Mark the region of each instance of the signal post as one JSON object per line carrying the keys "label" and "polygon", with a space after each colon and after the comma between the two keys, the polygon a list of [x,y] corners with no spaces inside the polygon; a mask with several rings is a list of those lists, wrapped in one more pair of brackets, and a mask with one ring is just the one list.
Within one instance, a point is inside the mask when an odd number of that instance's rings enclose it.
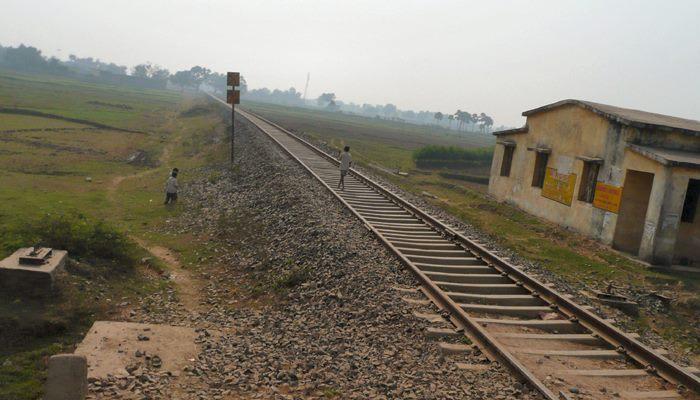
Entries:
{"label": "signal post", "polygon": [[230,164],[233,165],[234,161],[234,154],[235,112],[235,105],[240,103],[240,92],[237,88],[240,84],[240,72],[227,72],[227,103],[231,105],[232,112],[231,139]]}

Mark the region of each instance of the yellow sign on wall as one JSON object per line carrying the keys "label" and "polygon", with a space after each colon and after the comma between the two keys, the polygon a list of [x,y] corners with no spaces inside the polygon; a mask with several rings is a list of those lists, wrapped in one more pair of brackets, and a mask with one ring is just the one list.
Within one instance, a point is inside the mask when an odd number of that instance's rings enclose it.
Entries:
{"label": "yellow sign on wall", "polygon": [[546,174],[541,192],[542,196],[569,206],[571,205],[576,181],[576,174],[561,174],[554,168],[547,168]]}
{"label": "yellow sign on wall", "polygon": [[601,182],[597,182],[595,191],[595,195],[593,203],[595,207],[615,213],[619,212],[622,189],[622,187],[609,185]]}

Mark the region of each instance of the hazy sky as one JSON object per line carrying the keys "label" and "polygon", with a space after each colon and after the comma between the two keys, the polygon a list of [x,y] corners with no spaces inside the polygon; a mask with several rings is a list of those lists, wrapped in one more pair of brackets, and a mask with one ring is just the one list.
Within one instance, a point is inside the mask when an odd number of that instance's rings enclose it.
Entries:
{"label": "hazy sky", "polygon": [[65,59],[71,53],[84,57],[90,56],[130,66],[149,60],[175,71],[199,64],[217,71],[240,70],[252,88],[262,87],[303,90],[307,72],[312,73],[308,98],[317,97],[322,91],[334,91],[340,100],[362,103],[394,103],[400,108],[453,111],[487,112],[500,124],[522,125],[521,111],[565,98],[579,98],[700,120],[700,0],[647,1],[595,0],[510,1],[366,0],[340,1],[129,0],[113,1],[87,0],[2,0],[0,15],[0,45],[28,44]]}

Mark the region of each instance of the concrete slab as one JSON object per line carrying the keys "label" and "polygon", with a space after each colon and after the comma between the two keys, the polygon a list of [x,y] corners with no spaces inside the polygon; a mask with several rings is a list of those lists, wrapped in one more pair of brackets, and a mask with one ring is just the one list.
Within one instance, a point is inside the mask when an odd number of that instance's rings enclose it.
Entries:
{"label": "concrete slab", "polygon": [[56,273],[64,267],[68,252],[61,250],[52,249],[27,247],[29,248],[21,248],[8,257],[0,261],[0,286],[3,290],[10,291],[15,291],[38,295],[49,294],[53,288]]}
{"label": "concrete slab", "polygon": [[83,355],[88,359],[88,378],[103,378],[110,374],[117,376],[127,376],[126,366],[138,362],[144,362],[144,358],[135,356],[137,350],[151,356],[156,355],[161,359],[162,363],[160,370],[173,372],[175,374],[179,373],[189,360],[195,358],[199,351],[198,346],[194,343],[197,336],[193,328],[162,325],[104,321],[96,321],[76,349],[74,354]]}

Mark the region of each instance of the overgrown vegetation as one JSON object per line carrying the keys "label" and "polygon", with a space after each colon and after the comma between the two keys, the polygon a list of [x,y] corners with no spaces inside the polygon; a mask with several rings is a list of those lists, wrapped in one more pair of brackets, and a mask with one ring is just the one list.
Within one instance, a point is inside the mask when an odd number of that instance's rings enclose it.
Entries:
{"label": "overgrown vegetation", "polygon": [[[22,247],[38,245],[68,250],[70,258],[65,269],[57,274],[55,289],[45,297],[32,297],[21,291],[0,291],[0,399],[31,400],[41,398],[47,358],[58,352],[71,352],[91,324],[98,319],[114,319],[124,304],[136,305],[141,298],[170,285],[152,265],[160,265],[154,260],[143,266],[138,261],[151,255],[129,237],[172,248],[172,241],[180,238],[163,234],[157,228],[182,210],[180,206],[166,208],[162,206],[163,183],[171,162],[184,171],[183,182],[191,176],[189,172],[198,165],[210,164],[209,153],[185,158],[181,140],[200,135],[207,142],[215,124],[223,124],[218,113],[176,119],[180,111],[199,101],[174,92],[90,83],[64,76],[25,74],[0,70],[0,104],[143,132],[138,133],[104,129],[59,119],[28,115],[2,114],[0,129],[18,131],[2,134],[0,145],[0,259]],[[128,164],[129,157],[137,152],[148,153],[161,166]],[[190,237],[178,250],[196,248]],[[48,129],[63,129],[59,134]],[[153,237],[145,234],[155,230]]]}
{"label": "overgrown vegetation", "polygon": [[437,173],[441,177],[448,179],[458,180],[486,185],[488,185],[489,181],[489,176],[480,176],[465,174],[463,174],[448,172],[441,171]]}
{"label": "overgrown vegetation", "polygon": [[69,214],[49,214],[40,216],[31,221],[27,221],[13,232],[5,232],[5,237],[10,238],[2,243],[4,253],[28,244],[67,250],[72,258],[81,259],[107,261],[119,264],[122,268],[131,267],[137,262],[134,250],[135,244],[129,240],[127,236],[117,230],[104,220],[93,220],[82,214],[67,213]]}
{"label": "overgrown vegetation", "polygon": [[493,154],[493,148],[465,148],[454,146],[429,145],[414,151],[413,158],[418,168],[460,168],[490,165]]}
{"label": "overgrown vegetation", "polygon": [[57,275],[54,291],[29,296],[26,292],[4,291],[0,294],[0,352],[0,399],[36,399],[41,397],[47,358],[56,353],[72,351],[73,344],[80,339],[81,333],[97,318],[105,318],[113,307],[110,298],[126,299],[149,292],[158,286],[158,281],[145,280],[135,269],[139,256],[145,256],[146,252],[105,221],[95,220],[79,214],[43,215],[33,220],[8,227],[6,223],[0,231],[0,245],[4,255],[29,244],[69,250],[70,257],[65,270]]}
{"label": "overgrown vegetation", "polygon": [[309,276],[310,270],[307,266],[300,265],[296,265],[281,275],[274,281],[273,287],[278,291],[295,287],[299,285],[307,280]]}

